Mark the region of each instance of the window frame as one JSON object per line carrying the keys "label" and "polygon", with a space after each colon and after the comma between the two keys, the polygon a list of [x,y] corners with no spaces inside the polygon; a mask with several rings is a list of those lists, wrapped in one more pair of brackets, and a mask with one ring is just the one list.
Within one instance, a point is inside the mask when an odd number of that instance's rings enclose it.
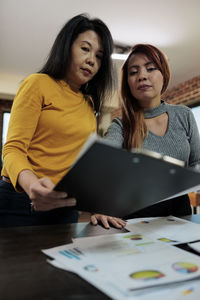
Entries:
{"label": "window frame", "polygon": [[[1,125],[0,134],[0,144],[1,153],[2,155],[2,150],[3,134],[3,114],[6,113],[10,113],[13,101],[11,100],[4,99],[0,99],[0,127]],[[2,159],[0,159],[0,171],[2,168]]]}

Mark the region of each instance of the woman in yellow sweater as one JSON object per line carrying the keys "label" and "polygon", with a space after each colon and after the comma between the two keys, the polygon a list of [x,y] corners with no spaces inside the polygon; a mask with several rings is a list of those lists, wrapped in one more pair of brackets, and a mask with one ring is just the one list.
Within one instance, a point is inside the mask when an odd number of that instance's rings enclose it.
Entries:
{"label": "woman in yellow sweater", "polygon": [[68,21],[59,33],[54,43],[46,63],[40,71],[27,77],[22,83],[14,100],[12,108],[6,143],[3,150],[3,160],[2,179],[0,183],[0,226],[19,226],[76,222],[79,214],[72,208],[76,203],[76,199],[68,198],[66,193],[53,191],[55,185],[69,169],[76,158],[82,146],[90,134],[96,131],[96,118],[107,92],[112,90],[112,67],[111,56],[113,45],[111,34],[106,25],[100,19],[90,19],[85,15],[78,15]]}

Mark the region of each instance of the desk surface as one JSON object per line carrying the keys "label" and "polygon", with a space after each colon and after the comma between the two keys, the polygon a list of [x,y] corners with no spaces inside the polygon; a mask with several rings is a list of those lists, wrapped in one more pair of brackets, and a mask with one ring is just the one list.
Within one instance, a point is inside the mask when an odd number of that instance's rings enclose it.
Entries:
{"label": "desk surface", "polygon": [[[41,249],[49,248],[71,242],[71,237],[76,237],[125,232],[125,230],[120,230],[112,228],[107,230],[98,225],[94,226],[87,223],[77,223],[79,224],[45,226],[23,227],[0,229],[0,299],[5,300],[17,299],[24,300],[44,300],[59,300],[63,299],[72,300],[101,300],[110,299],[105,295],[75,274],[58,269],[52,266],[46,262],[46,257],[41,251]],[[200,224],[200,215],[195,215],[185,218]]]}

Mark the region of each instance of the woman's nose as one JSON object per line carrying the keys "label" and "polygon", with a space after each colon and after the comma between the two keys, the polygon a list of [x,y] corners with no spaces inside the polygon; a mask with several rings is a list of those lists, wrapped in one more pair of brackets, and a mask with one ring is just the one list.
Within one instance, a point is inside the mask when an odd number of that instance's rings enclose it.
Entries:
{"label": "woman's nose", "polygon": [[139,71],[139,76],[138,77],[139,81],[146,80],[147,78],[147,74],[146,70],[142,69]]}
{"label": "woman's nose", "polygon": [[87,63],[91,66],[93,66],[95,62],[94,55],[92,54],[90,54],[87,59]]}

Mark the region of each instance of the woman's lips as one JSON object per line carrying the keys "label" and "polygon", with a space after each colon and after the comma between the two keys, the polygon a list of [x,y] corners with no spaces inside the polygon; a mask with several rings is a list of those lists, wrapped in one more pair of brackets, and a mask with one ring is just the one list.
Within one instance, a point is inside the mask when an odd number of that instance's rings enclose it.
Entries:
{"label": "woman's lips", "polygon": [[142,85],[138,87],[138,90],[144,90],[144,91],[149,89],[150,87],[151,89],[151,85]]}
{"label": "woman's lips", "polygon": [[87,76],[92,74],[91,70],[90,70],[86,68],[81,68],[82,72],[83,70],[84,75],[86,75]]}

